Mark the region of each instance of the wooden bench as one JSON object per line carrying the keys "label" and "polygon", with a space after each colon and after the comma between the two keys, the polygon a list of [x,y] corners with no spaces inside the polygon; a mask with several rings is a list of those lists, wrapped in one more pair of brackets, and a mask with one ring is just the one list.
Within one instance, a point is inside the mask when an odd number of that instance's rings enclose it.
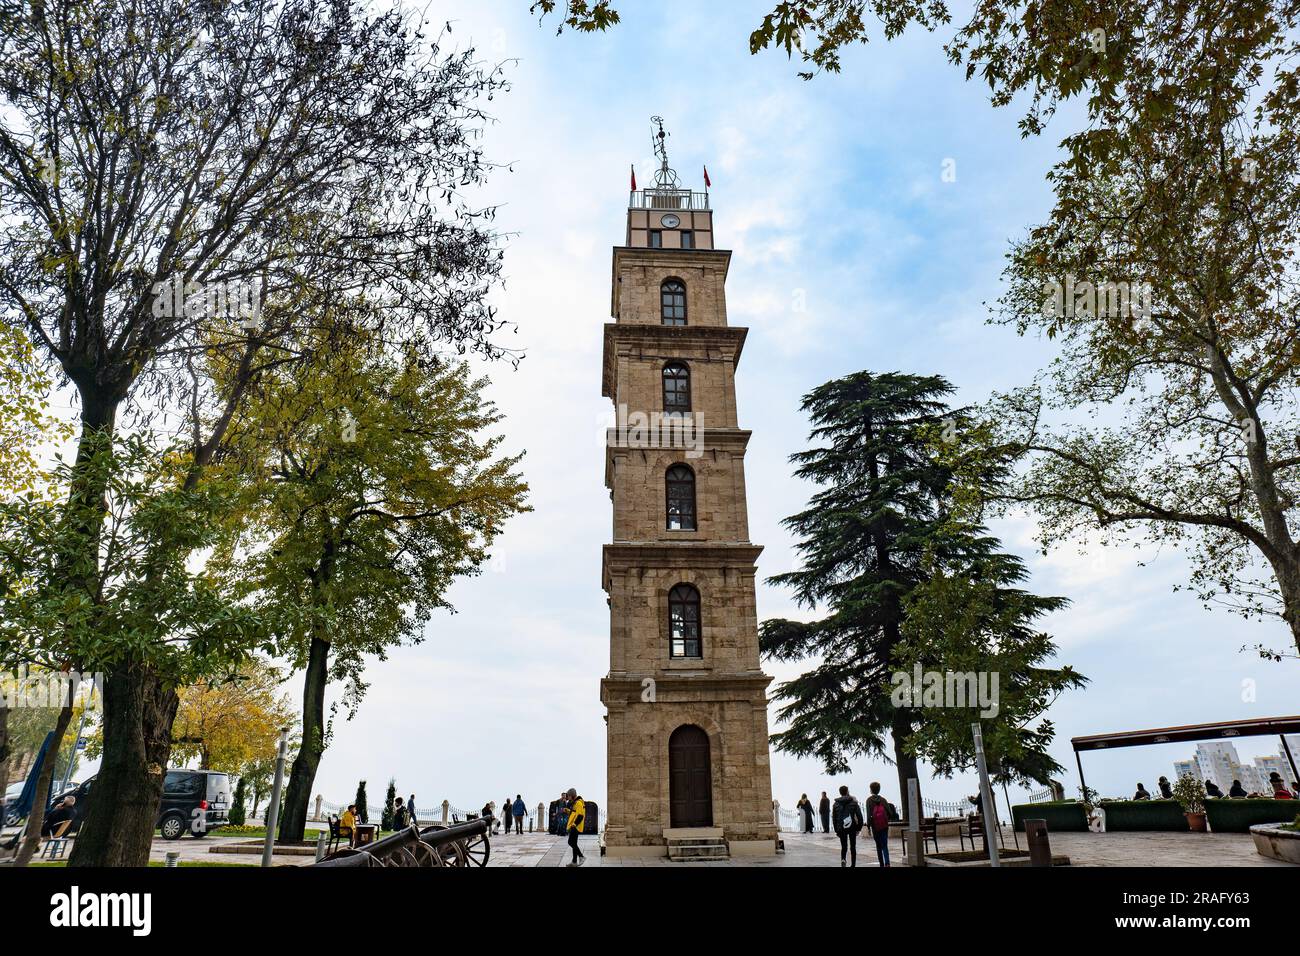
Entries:
{"label": "wooden bench", "polygon": [[[988,852],[988,838],[982,815],[974,813],[968,816],[960,831],[960,838],[964,849],[966,840],[970,841],[972,851],[976,850],[975,841],[977,837],[981,839],[984,851]],[[998,831],[999,842],[1001,842],[1001,830],[999,826]]]}
{"label": "wooden bench", "polygon": [[[938,815],[930,817],[921,817],[919,827],[923,850],[927,842],[933,843],[935,852],[939,852],[937,835],[938,821]],[[907,853],[907,828],[903,828],[900,832],[904,857]]]}

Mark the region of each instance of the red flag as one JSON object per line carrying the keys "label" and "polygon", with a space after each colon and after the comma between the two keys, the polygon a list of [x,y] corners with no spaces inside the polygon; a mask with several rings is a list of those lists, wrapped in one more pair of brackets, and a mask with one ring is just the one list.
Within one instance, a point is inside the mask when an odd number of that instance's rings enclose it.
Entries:
{"label": "red flag", "polygon": [[631,185],[630,187],[632,192],[637,191],[637,186],[635,176],[634,164],[631,168]]}
{"label": "red flag", "polygon": [[707,165],[704,165],[704,182],[707,190],[711,186],[711,181],[707,169]]}

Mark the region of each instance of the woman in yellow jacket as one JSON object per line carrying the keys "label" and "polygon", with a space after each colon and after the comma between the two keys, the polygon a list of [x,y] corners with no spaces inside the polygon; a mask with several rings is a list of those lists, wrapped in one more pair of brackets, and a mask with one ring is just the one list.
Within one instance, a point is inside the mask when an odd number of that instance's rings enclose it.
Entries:
{"label": "woman in yellow jacket", "polygon": [[566,793],[571,805],[567,823],[568,843],[573,853],[573,859],[567,866],[581,866],[585,861],[585,856],[579,848],[579,836],[582,832],[585,821],[585,803],[576,790],[572,788]]}

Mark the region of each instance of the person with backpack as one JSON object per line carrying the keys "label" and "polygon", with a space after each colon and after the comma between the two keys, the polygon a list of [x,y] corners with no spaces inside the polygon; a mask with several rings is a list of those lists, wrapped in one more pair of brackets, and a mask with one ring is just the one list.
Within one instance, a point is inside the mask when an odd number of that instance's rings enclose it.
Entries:
{"label": "person with backpack", "polygon": [[870,785],[871,796],[866,800],[866,823],[872,834],[875,844],[880,867],[890,867],[888,842],[890,817],[889,803],[880,795],[881,784],[873,781]]}
{"label": "person with backpack", "polygon": [[846,856],[851,856],[851,867],[856,867],[856,839],[864,824],[862,810],[856,798],[850,795],[848,787],[843,785],[839,789],[839,795],[834,802],[831,815],[833,820],[835,833],[839,836],[841,844],[841,867],[846,866]]}
{"label": "person with backpack", "polygon": [[585,820],[585,802],[573,787],[565,794],[570,805],[570,811],[566,824],[569,845],[573,853],[572,861],[566,865],[572,867],[581,866],[585,861],[585,856],[579,848],[579,837],[584,828]]}

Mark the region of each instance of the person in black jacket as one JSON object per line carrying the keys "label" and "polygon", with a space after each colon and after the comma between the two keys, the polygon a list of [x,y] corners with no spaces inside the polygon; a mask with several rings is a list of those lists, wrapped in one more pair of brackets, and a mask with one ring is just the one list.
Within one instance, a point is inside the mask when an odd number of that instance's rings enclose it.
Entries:
{"label": "person in black jacket", "polygon": [[819,813],[821,820],[823,833],[829,833],[831,829],[831,803],[826,791],[823,790],[819,804]]}
{"label": "person in black jacket", "polygon": [[803,793],[795,808],[802,814],[803,828],[803,832],[808,833],[814,832],[813,815],[813,806],[806,793]]}
{"label": "person in black jacket", "polygon": [[1150,793],[1145,788],[1143,784],[1140,781],[1137,785],[1137,790],[1132,798],[1134,801],[1149,800],[1150,798]]}
{"label": "person in black jacket", "polygon": [[1229,791],[1229,797],[1238,798],[1243,798],[1248,795],[1239,780],[1234,779]]}
{"label": "person in black jacket", "polygon": [[1205,780],[1205,786],[1207,797],[1218,798],[1223,798],[1223,793],[1212,780]]}
{"label": "person in black jacket", "polygon": [[846,856],[851,856],[851,866],[856,868],[856,839],[864,824],[861,808],[857,800],[849,794],[848,786],[841,786],[833,808],[833,815],[835,831],[841,841],[841,867],[846,866]]}
{"label": "person in black jacket", "polygon": [[1162,799],[1173,799],[1173,793],[1171,785],[1165,776],[1160,776],[1158,782],[1158,786]]}

